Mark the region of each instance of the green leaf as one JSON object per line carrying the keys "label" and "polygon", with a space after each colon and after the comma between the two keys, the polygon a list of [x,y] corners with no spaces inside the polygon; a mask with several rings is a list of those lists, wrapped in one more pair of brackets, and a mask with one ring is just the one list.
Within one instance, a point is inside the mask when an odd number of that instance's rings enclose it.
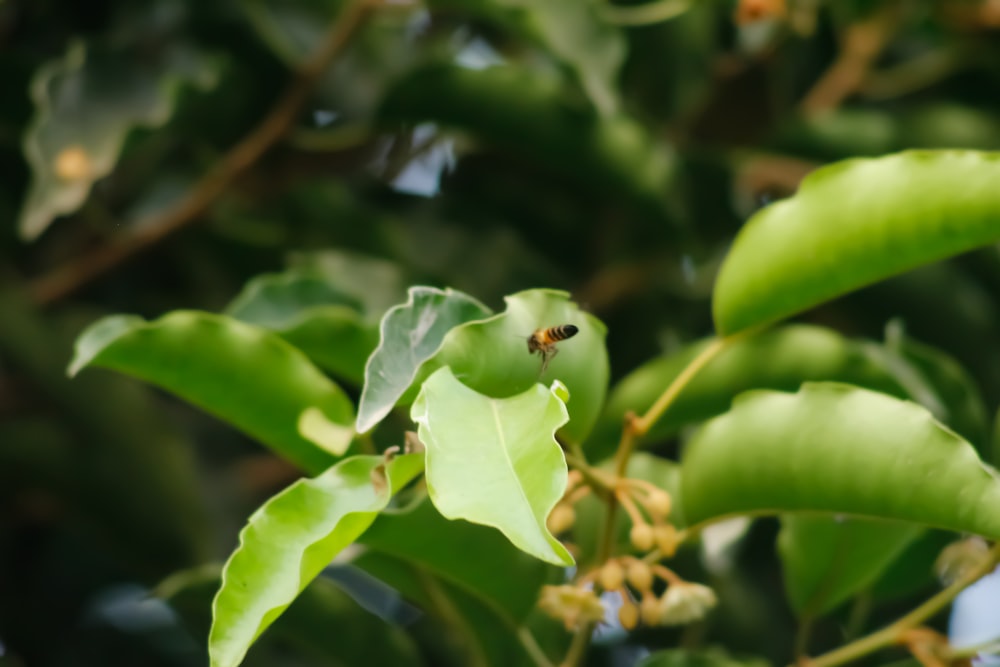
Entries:
{"label": "green leaf", "polygon": [[[313,474],[330,466],[346,449],[352,437],[352,404],[340,388],[325,377],[303,354],[270,332],[223,316],[193,311],[175,311],[151,323],[135,316],[109,316],[91,325],[79,336],[69,371],[71,376],[92,365],[116,370],[151,383],[177,395],[235,426]],[[305,417],[314,432],[319,421],[325,425],[325,432],[338,434],[319,444],[300,434],[300,423]]]}
{"label": "green leaf", "polygon": [[334,374],[360,385],[363,379],[365,361],[377,344],[377,329],[365,322],[358,310],[359,305],[355,299],[335,289],[325,278],[309,272],[291,270],[285,273],[261,275],[251,280],[226,310],[226,314],[236,319],[276,331],[287,341],[301,350],[318,365]]}
{"label": "green leaf", "polygon": [[570,565],[573,559],[563,545],[551,535],[546,526],[547,516],[566,489],[567,469],[561,448],[554,438],[555,431],[569,419],[565,406],[554,393],[537,384],[524,393],[506,399],[495,399],[478,393],[459,382],[449,369],[440,369],[424,382],[420,394],[411,409],[411,417],[417,423],[420,440],[427,446],[427,485],[431,499],[441,514],[450,519],[463,519],[497,528],[518,548],[547,562]]}
{"label": "green leaf", "polygon": [[[271,499],[255,512],[240,535],[240,545],[225,565],[222,585],[213,603],[213,626],[208,640],[212,667],[234,667],[241,662],[251,644],[292,602],[338,553],[357,539],[387,504],[394,491],[403,487],[421,471],[424,458],[419,455],[402,455],[387,463],[381,456],[360,456],[346,459],[316,478],[299,480]],[[375,481],[381,474],[383,482]]]}
{"label": "green leaf", "polygon": [[467,11],[492,19],[540,44],[555,57],[571,69],[598,110],[605,115],[614,113],[620,106],[617,84],[618,75],[626,57],[626,42],[621,29],[605,21],[601,13],[602,5],[596,0],[432,0],[430,7],[450,11]]}
{"label": "green leaf", "polygon": [[[286,653],[290,644],[303,654],[314,657],[323,664],[358,665],[367,660],[375,664],[412,665],[422,663],[413,641],[402,629],[366,612],[331,579],[321,576],[313,580],[269,629],[266,636],[258,640],[256,652],[269,643],[276,645],[276,649]],[[157,586],[153,593],[168,603],[178,614],[195,637],[205,637],[210,633],[212,599],[220,584],[221,564],[211,564],[176,573]],[[330,632],[330,627],[336,627],[338,632]]]}
{"label": "green leaf", "polygon": [[481,599],[509,619],[510,624],[520,623],[535,606],[538,593],[550,570],[549,566],[517,549],[495,530],[464,521],[450,521],[444,518],[429,500],[425,500],[408,511],[383,513],[358,541],[369,548],[414,564],[440,578],[446,580]]}
{"label": "green leaf", "polygon": [[904,521],[992,537],[1000,536],[1000,481],[978,458],[970,444],[935,421],[923,407],[878,393],[836,383],[808,383],[796,394],[757,390],[740,395],[729,412],[707,423],[686,447],[682,465],[682,501],[687,522],[696,524],[737,514],[760,514],[790,512],[825,512]]}
{"label": "green leaf", "polygon": [[180,87],[189,83],[203,90],[216,86],[219,67],[198,52],[182,48],[174,49],[156,65],[127,54],[88,49],[81,43],[74,43],[64,57],[39,69],[31,84],[31,93],[35,106],[35,115],[24,137],[24,153],[32,171],[32,181],[20,216],[19,227],[21,236],[28,241],[37,238],[56,217],[76,211],[87,198],[94,183],[112,172],[118,160],[129,132],[136,127],[160,127],[171,118]]}
{"label": "green leaf", "polygon": [[[826,380],[846,382],[905,397],[905,391],[871,352],[865,343],[848,339],[827,328],[809,325],[790,325],[733,342],[695,376],[647,436],[648,441],[660,440],[675,433],[681,427],[713,417],[726,411],[736,395],[750,389],[796,390],[804,381]],[[599,426],[599,438],[606,442],[617,442],[627,410],[644,413],[709,341],[699,341],[645,364],[622,379],[611,392]]]}
{"label": "green leaf", "polygon": [[801,615],[816,617],[833,609],[859,592],[872,586],[925,530],[913,524],[856,519],[787,515],[782,518],[782,528],[777,540],[782,561],[786,591],[793,608]]}
{"label": "green leaf", "polygon": [[407,302],[390,309],[385,315],[380,326],[381,340],[365,367],[365,383],[358,409],[357,432],[367,432],[384,418],[412,384],[422,364],[437,352],[447,333],[459,324],[488,316],[491,312],[477,301],[462,293],[450,289],[442,290],[430,287],[411,287]]}
{"label": "green leaf", "polygon": [[[290,259],[290,271],[320,277],[337,293],[345,295],[360,304],[362,313],[366,321],[378,323],[388,309],[399,303],[406,293],[404,277],[398,264],[362,254],[336,250],[323,251],[293,254]],[[324,207],[334,206],[342,209],[343,205],[325,198],[321,201]],[[356,216],[361,215],[361,210],[351,209],[342,213]]]}
{"label": "green leaf", "polygon": [[[609,371],[607,351],[605,345],[606,328],[596,317],[579,309],[566,292],[534,288],[505,297],[506,307],[504,312],[484,320],[470,322],[456,327],[447,334],[438,352],[422,366],[412,389],[401,400],[406,401],[423,379],[442,366],[449,366],[457,378],[477,392],[496,398],[508,397],[525,391],[538,382],[549,384],[558,379],[569,389],[570,397],[567,407],[571,421],[559,431],[560,438],[571,443],[582,443],[593,427],[606,395]],[[552,358],[545,372],[541,374],[541,360],[527,351],[527,339],[536,329],[573,323],[580,331],[572,338],[558,343],[558,354]]]}
{"label": "green leaf", "polygon": [[645,127],[626,116],[601,117],[575,104],[557,79],[521,67],[505,65],[476,70],[438,64],[422,67],[401,78],[383,101],[380,114],[385,123],[411,123],[429,122],[466,131],[509,152],[518,153],[526,162],[546,168],[620,201],[624,195],[662,214],[662,198],[673,171],[673,156],[649,135]]}
{"label": "green leaf", "polygon": [[849,160],[818,170],[805,178],[796,196],[763,209],[741,231],[720,270],[713,297],[713,310],[717,331],[724,335],[775,322],[850,291],[916,267],[939,260],[1000,240],[1000,196],[995,185],[1000,175],[1000,154],[972,151],[912,151],[876,159]]}

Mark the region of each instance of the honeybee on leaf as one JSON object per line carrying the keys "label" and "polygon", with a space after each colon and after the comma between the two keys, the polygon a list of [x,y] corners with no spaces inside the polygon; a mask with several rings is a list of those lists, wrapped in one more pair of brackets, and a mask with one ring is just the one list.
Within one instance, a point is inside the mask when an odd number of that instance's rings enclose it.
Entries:
{"label": "honeybee on leaf", "polygon": [[570,324],[566,324],[547,328],[538,329],[528,337],[527,342],[529,354],[539,353],[542,359],[540,374],[544,373],[550,361],[558,352],[557,343],[571,338],[577,334],[579,330],[577,326]]}

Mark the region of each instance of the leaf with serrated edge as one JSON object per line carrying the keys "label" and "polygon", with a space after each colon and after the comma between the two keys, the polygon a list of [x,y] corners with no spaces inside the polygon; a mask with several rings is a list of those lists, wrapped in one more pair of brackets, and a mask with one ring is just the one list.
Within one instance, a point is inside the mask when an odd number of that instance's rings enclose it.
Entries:
{"label": "leaf with serrated edge", "polygon": [[687,522],[697,524],[737,514],[768,514],[797,511],[834,513],[903,521],[1000,538],[1000,479],[978,459],[973,446],[939,423],[921,406],[878,393],[838,383],[807,383],[795,394],[757,390],[740,395],[729,412],[708,422],[686,447],[682,463],[682,501]]}
{"label": "leaf with serrated edge", "polygon": [[505,399],[489,398],[470,389],[457,380],[448,368],[441,368],[425,381],[420,394],[411,409],[411,417],[418,425],[418,435],[427,448],[427,483],[430,497],[443,516],[452,519],[462,519],[498,528],[517,548],[548,562],[570,566],[574,561],[563,545],[546,528],[546,517],[565,491],[567,475],[566,461],[553,433],[569,418],[565,406],[555,393],[537,384],[524,393]]}
{"label": "leaf with serrated edge", "polygon": [[[358,538],[387,504],[393,492],[404,486],[422,470],[423,458],[420,454],[395,457],[380,471],[386,460],[379,456],[359,456],[346,459],[316,478],[300,480],[272,498],[254,513],[240,535],[240,545],[224,567],[222,585],[213,603],[213,624],[209,639],[209,651],[212,667],[234,667],[241,662],[251,644],[291,603],[312,579],[341,551]],[[381,475],[383,482],[372,479]]]}
{"label": "leaf with serrated edge", "polygon": [[[345,431],[338,431],[341,437],[330,439],[334,426],[351,429],[354,408],[345,393],[317,369],[302,353],[271,332],[224,316],[194,311],[174,311],[150,323],[136,316],[109,316],[93,324],[78,337],[74,357],[68,370],[71,376],[88,366],[99,366],[131,375],[167,390],[221,418],[313,474],[324,470],[337,460],[330,450],[343,451]],[[319,421],[308,410],[318,411],[325,424],[321,447],[312,441]],[[298,431],[304,419],[308,438]]]}
{"label": "leaf with serrated edge", "polygon": [[447,333],[459,324],[489,316],[491,311],[477,301],[462,293],[450,289],[442,290],[430,287],[411,287],[407,302],[394,307],[385,314],[380,327],[381,341],[367,363],[365,371],[365,383],[358,409],[357,430],[362,433],[368,431],[386,416],[412,383],[421,365],[437,352]]}

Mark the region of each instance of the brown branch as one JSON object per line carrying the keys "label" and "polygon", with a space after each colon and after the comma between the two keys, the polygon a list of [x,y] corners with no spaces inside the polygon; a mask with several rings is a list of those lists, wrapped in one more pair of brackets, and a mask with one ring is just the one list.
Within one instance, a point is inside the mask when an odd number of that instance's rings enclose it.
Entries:
{"label": "brown branch", "polygon": [[841,50],[836,60],[806,95],[800,105],[803,115],[812,116],[837,107],[861,86],[871,68],[888,43],[899,21],[900,8],[897,3],[889,3],[865,20],[852,25],[847,29]]}
{"label": "brown branch", "polygon": [[341,54],[376,6],[374,0],[356,0],[345,9],[314,54],[302,65],[286,92],[252,132],[237,144],[174,206],[137,223],[133,232],[103,247],[79,257],[32,281],[28,289],[32,298],[39,305],[47,305],[62,299],[153,247],[168,237],[198,221],[230,186],[251,167],[291,129],[316,85],[333,60]]}

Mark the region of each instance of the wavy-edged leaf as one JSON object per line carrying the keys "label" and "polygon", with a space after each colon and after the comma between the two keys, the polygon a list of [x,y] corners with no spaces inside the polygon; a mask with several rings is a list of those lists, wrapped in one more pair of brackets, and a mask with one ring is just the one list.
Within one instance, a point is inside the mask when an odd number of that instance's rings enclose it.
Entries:
{"label": "wavy-edged leaf", "polygon": [[31,93],[37,111],[24,137],[24,153],[32,171],[32,181],[20,216],[19,227],[21,236],[28,240],[38,237],[57,216],[73,212],[85,201],[94,183],[114,170],[129,131],[137,127],[157,127],[169,121],[181,85],[192,84],[201,89],[213,88],[218,77],[217,65],[193,50],[177,49],[153,67],[142,59],[125,57],[120,53],[107,53],[75,43],[64,57],[40,69],[32,80]]}
{"label": "wavy-edged leaf", "polygon": [[[558,379],[569,389],[571,399],[567,404],[570,420],[559,432],[560,438],[573,443],[581,443],[593,428],[606,395],[609,371],[608,356],[605,344],[606,328],[596,317],[579,309],[566,292],[547,289],[531,289],[505,297],[506,307],[504,312],[484,320],[470,322],[456,327],[447,334],[438,352],[422,366],[413,387],[403,397],[403,402],[415,395],[421,381],[442,366],[449,366],[460,381],[478,392],[496,398],[508,397],[525,391],[538,382],[549,384]],[[552,358],[545,372],[541,374],[541,360],[527,351],[527,339],[535,329],[573,323],[579,332],[570,339],[558,343],[558,354]]]}
{"label": "wavy-edged leaf", "polygon": [[575,106],[557,80],[521,67],[506,65],[477,70],[438,64],[417,69],[400,79],[383,102],[380,113],[383,121],[390,123],[409,123],[430,122],[471,132],[476,136],[594,189],[620,199],[624,193],[646,204],[662,208],[662,198],[673,172],[673,156],[649,135],[643,126],[624,116],[600,117],[588,109]]}
{"label": "wavy-edged leaf", "polygon": [[795,394],[766,391],[752,391],[739,396],[729,412],[708,422],[686,447],[682,464],[682,500],[686,519],[693,524],[744,513],[827,512],[910,522],[993,537],[1000,537],[1000,479],[980,461],[971,445],[938,422],[921,406],[882,394],[837,383],[807,383]]}
{"label": "wavy-edged leaf", "polygon": [[572,70],[596,107],[605,115],[615,112],[620,106],[617,84],[618,75],[626,56],[626,42],[621,29],[605,20],[601,13],[602,5],[596,0],[433,0],[430,4],[432,8],[473,13],[495,21],[535,41]]}
{"label": "wavy-edged leaf", "polygon": [[[369,660],[372,664],[423,665],[413,640],[401,629],[365,611],[331,579],[320,575],[310,583],[271,627],[255,648],[255,654],[272,642],[286,653],[289,645],[326,664],[357,665]],[[194,637],[206,637],[211,630],[211,600],[220,587],[221,564],[211,564],[175,573],[158,585],[153,594],[163,599],[179,616]],[[338,632],[330,632],[330,627],[336,627]]]}
{"label": "wavy-edged leaf", "polygon": [[[164,388],[235,426],[308,471],[319,472],[331,465],[347,449],[353,435],[353,407],[344,392],[315,368],[303,354],[271,332],[222,316],[194,311],[174,311],[150,323],[136,316],[111,315],[91,325],[79,336],[69,371],[71,376],[88,366],[98,366],[122,372]],[[322,421],[329,436],[320,446],[300,433],[300,423],[306,414],[314,429]]]}
{"label": "wavy-edged leaf", "polygon": [[848,160],[813,172],[804,180],[796,196],[767,207],[754,216],[741,231],[719,273],[713,297],[713,311],[717,331],[725,336],[759,325],[772,323],[855,289],[924,264],[931,263],[1000,240],[1000,194],[994,184],[1000,176],[1000,154],[971,151],[912,151],[875,159]]}
{"label": "wavy-edged leaf", "polygon": [[411,509],[396,513],[382,513],[371,527],[358,541],[366,547],[414,564],[478,597],[504,615],[514,624],[521,622],[535,606],[539,591],[551,569],[543,563],[519,550],[495,530],[464,521],[450,521],[444,518],[428,499]]}
{"label": "wavy-edged leaf", "polygon": [[488,317],[491,312],[476,300],[460,292],[450,289],[442,290],[431,287],[411,287],[407,302],[390,309],[383,318],[380,327],[380,343],[369,359],[365,369],[365,382],[358,408],[357,427],[358,432],[366,432],[384,418],[412,384],[422,364],[437,352],[446,334],[459,324]]}
{"label": "wavy-edged leaf", "polygon": [[793,608],[802,615],[812,617],[824,614],[875,583],[926,529],[913,524],[860,519],[787,515],[782,518],[782,528],[777,540],[782,562],[786,592]]}
{"label": "wavy-edged leaf", "polygon": [[381,456],[359,456],[346,459],[316,478],[299,480],[264,504],[250,519],[240,535],[240,545],[224,567],[222,585],[213,603],[213,623],[209,639],[209,651],[212,667],[233,667],[241,662],[251,644],[292,602],[338,553],[358,538],[387,504],[394,491],[403,487],[423,469],[423,456],[403,454],[386,464]]}
{"label": "wavy-edged leaf", "polygon": [[[706,365],[687,385],[668,410],[647,435],[648,440],[662,439],[674,433],[682,426],[704,420],[724,412],[737,394],[752,389],[796,390],[804,381],[842,381],[901,396],[906,396],[905,390],[871,354],[866,343],[846,338],[831,329],[810,325],[789,325],[734,342]],[[709,342],[699,341],[670,354],[650,361],[623,378],[611,392],[599,426],[599,438],[616,443],[627,410],[642,414]]]}
{"label": "wavy-edged leaf", "polygon": [[418,435],[427,448],[427,484],[431,500],[443,516],[496,527],[518,548],[547,562],[565,565],[573,564],[572,557],[563,545],[551,535],[546,525],[547,516],[565,491],[567,475],[566,461],[554,433],[568,418],[565,405],[555,393],[538,384],[519,395],[502,399],[491,398],[470,389],[455,378],[450,369],[442,368],[426,380],[411,410],[411,417],[418,425]]}
{"label": "wavy-edged leaf", "polygon": [[377,345],[378,328],[365,321],[359,310],[360,305],[355,298],[334,288],[326,278],[313,273],[293,269],[284,273],[263,275],[252,279],[226,309],[226,314],[236,319],[276,331],[287,341],[301,350],[318,365],[336,375],[360,385],[363,380],[365,361]]}

